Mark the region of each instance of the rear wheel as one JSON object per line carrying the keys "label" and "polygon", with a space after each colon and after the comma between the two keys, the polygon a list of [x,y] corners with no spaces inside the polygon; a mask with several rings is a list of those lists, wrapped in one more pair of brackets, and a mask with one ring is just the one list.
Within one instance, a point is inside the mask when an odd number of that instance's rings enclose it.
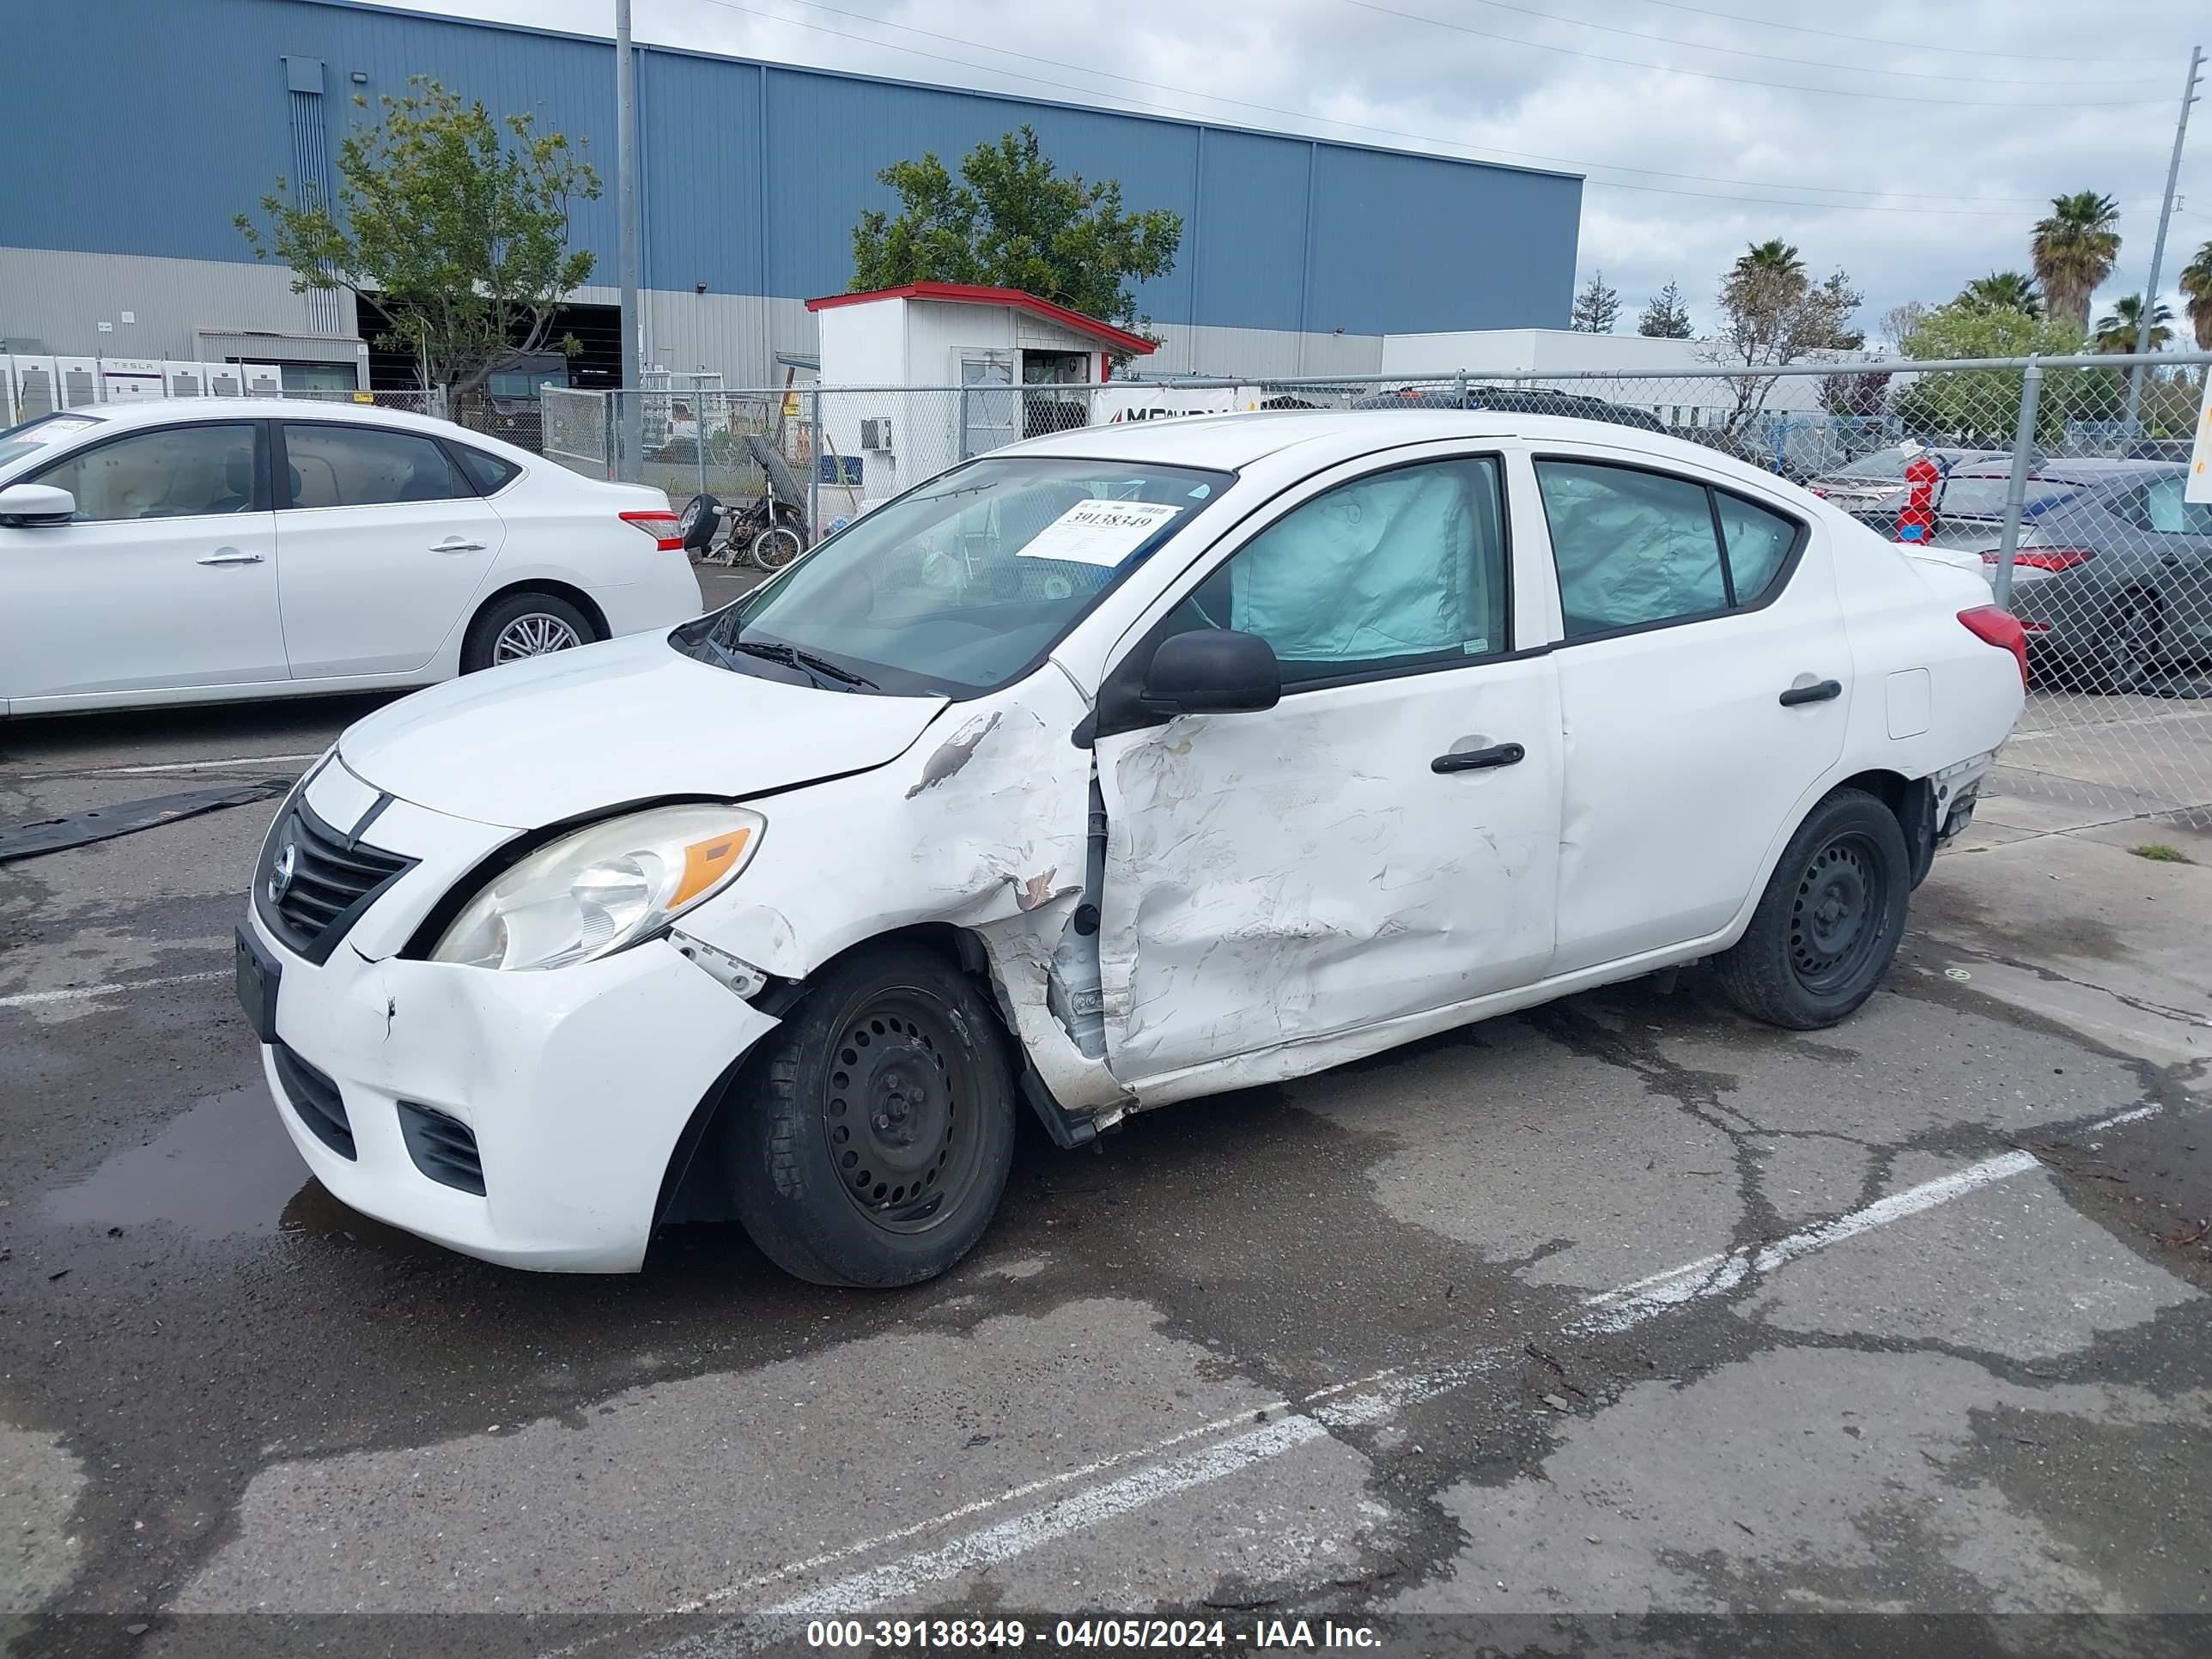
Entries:
{"label": "rear wheel", "polygon": [[721,1139],[742,1224],[766,1255],[795,1276],[824,1285],[884,1288],[918,1282],[946,1271],[971,1249],[997,1209],[1011,1161],[1015,1125],[1014,1085],[994,1017],[973,981],[936,955],[911,945],[864,949],[829,969],[763,1045],[741,1075],[736,1117]]}
{"label": "rear wheel", "polygon": [[1722,990],[1739,1009],[1761,1021],[1790,1029],[1812,1030],[1838,1024],[1863,1003],[1885,975],[1899,944],[1911,884],[1911,858],[1898,817],[1882,801],[1862,791],[1847,787],[1832,792],[1814,808],[1785,848],[1743,938],[1716,961]]}
{"label": "rear wheel", "polygon": [[590,620],[572,602],[549,592],[526,591],[506,597],[486,608],[473,623],[465,639],[460,661],[464,674],[501,664],[571,648],[594,641],[600,636]]}
{"label": "rear wheel", "polygon": [[2088,663],[2090,690],[2112,694],[2136,693],[2147,689],[2154,678],[2162,655],[2163,617],[2159,601],[2153,593],[2137,592],[2124,596],[2094,647]]}

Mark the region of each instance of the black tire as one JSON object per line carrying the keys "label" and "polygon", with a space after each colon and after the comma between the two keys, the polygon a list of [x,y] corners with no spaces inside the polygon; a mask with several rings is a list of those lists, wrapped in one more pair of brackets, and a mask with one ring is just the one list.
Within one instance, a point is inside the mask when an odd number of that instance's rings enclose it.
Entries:
{"label": "black tire", "polygon": [[2118,695],[2142,692],[2155,679],[2163,653],[2163,613],[2156,595],[2136,591],[2123,596],[2115,606],[2085,662],[2087,687],[2094,692]]}
{"label": "black tire", "polygon": [[793,562],[805,550],[797,530],[785,526],[774,526],[762,531],[753,538],[746,555],[747,562],[756,568],[767,572],[778,571]]}
{"label": "black tire", "polygon": [[1786,1029],[1814,1030],[1835,1024],[1859,1008],[1885,976],[1900,940],[1911,885],[1911,858],[1899,818],[1884,802],[1858,789],[1840,787],[1817,805],[1786,846],[1741,940],[1716,959],[1722,991],[1738,1009],[1754,1018]]}
{"label": "black tire", "polygon": [[[465,636],[460,659],[460,672],[471,673],[515,658],[501,655],[501,641],[510,629],[535,618],[565,628],[574,646],[591,643],[603,637],[590,620],[574,603],[550,593],[534,590],[526,590],[506,596],[486,607],[473,621]],[[557,644],[549,649],[570,648]]]}
{"label": "black tire", "polygon": [[744,1067],[720,1143],[743,1226],[766,1255],[793,1275],[817,1284],[876,1289],[914,1284],[944,1273],[967,1254],[994,1216],[1004,1188],[1015,1139],[1015,1089],[998,1024],[975,983],[935,954],[911,945],[865,948],[827,969]]}
{"label": "black tire", "polygon": [[708,547],[719,526],[722,509],[718,499],[711,494],[701,493],[691,498],[679,514],[678,527],[684,548],[690,552],[702,552]]}

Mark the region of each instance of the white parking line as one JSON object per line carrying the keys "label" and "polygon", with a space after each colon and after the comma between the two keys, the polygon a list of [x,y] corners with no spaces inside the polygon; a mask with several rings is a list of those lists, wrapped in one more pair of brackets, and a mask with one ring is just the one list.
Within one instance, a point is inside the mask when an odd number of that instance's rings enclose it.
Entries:
{"label": "white parking line", "polygon": [[202,770],[238,770],[268,765],[309,763],[319,758],[320,751],[309,754],[262,755],[161,763],[133,763],[104,767],[70,768],[26,773],[0,774],[0,781],[15,782],[66,778],[149,775]]}
{"label": "white parking line", "polygon": [[186,984],[230,977],[230,969],[204,971],[124,981],[0,996],[0,1010],[86,1000],[125,993]]}
{"label": "white parking line", "polygon": [[[1274,1419],[923,1550],[867,1568],[740,1618],[735,1628],[684,1638],[659,1651],[671,1656],[774,1643],[811,1618],[854,1616],[979,1568],[994,1566],[1177,1493],[1224,1479],[1343,1428],[1380,1422],[1405,1408],[1461,1389],[1496,1366],[1499,1355],[1485,1354],[1449,1367],[1401,1376],[1389,1371],[1310,1395],[1286,1416]],[[1568,1328],[1588,1334],[1620,1333],[1687,1304],[1723,1294],[1748,1279],[2040,1166],[2033,1154],[2017,1151],[1993,1156],[1761,1247],[1712,1255],[1586,1298],[1589,1312]],[[1250,1419],[1242,1413],[1129,1454],[1009,1491],[879,1539],[787,1566],[688,1603],[678,1611],[692,1612],[726,1603],[819,1566],[1093,1474]],[[2159,1114],[2152,1104],[2102,1119],[2076,1133],[2088,1134]]]}

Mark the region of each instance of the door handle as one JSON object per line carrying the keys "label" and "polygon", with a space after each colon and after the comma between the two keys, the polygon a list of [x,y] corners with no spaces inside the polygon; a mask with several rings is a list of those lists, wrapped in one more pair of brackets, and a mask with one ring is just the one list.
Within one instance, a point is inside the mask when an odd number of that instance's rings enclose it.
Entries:
{"label": "door handle", "polygon": [[1519,763],[1526,756],[1523,746],[1516,743],[1504,743],[1484,748],[1447,753],[1431,760],[1431,771],[1439,775],[1508,766]]}
{"label": "door handle", "polygon": [[215,566],[258,564],[264,562],[264,556],[258,553],[246,552],[233,547],[223,547],[207,556],[198,559],[196,562],[204,566]]}
{"label": "door handle", "polygon": [[450,537],[432,546],[429,550],[448,553],[458,553],[483,550],[483,543],[453,537]]}
{"label": "door handle", "polygon": [[1781,693],[1778,701],[1782,707],[1794,707],[1832,700],[1841,696],[1843,687],[1838,680],[1827,679],[1811,685],[1790,688]]}

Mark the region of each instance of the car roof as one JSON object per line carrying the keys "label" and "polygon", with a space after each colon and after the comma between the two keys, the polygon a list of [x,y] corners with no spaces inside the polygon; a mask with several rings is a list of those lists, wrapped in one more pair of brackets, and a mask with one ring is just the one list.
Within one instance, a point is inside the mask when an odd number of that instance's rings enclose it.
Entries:
{"label": "car roof", "polygon": [[[2160,476],[2182,470],[2185,463],[2144,459],[2082,458],[2070,459],[2046,459],[2028,475],[2033,482],[2091,484],[2125,478]],[[1975,467],[1954,474],[1954,477],[2008,477],[2009,462],[2002,465]]]}
{"label": "car roof", "polygon": [[320,398],[198,397],[145,399],[95,404],[53,411],[56,415],[91,419],[114,431],[173,422],[229,419],[283,419],[330,421],[451,434],[459,430],[449,421],[379,406]]}
{"label": "car roof", "polygon": [[1027,454],[1236,471],[1293,447],[1339,448],[1351,455],[1453,438],[1509,438],[1589,445],[1642,452],[1656,459],[1692,464],[1774,485],[1774,475],[1747,465],[1718,451],[1661,433],[1615,422],[1512,410],[1413,408],[1406,410],[1243,411],[1073,428],[992,453],[1000,455]]}

